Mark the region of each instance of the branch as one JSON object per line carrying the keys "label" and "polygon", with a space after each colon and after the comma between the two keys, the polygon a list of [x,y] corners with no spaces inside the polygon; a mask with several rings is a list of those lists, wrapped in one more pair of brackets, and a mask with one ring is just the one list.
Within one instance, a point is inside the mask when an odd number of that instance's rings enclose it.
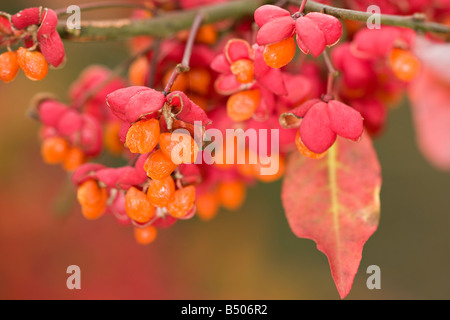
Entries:
{"label": "branch", "polygon": [[247,16],[252,16],[257,8],[265,4],[275,2],[272,0],[239,0],[229,2],[206,6],[197,9],[176,11],[167,13],[162,16],[139,20],[126,19],[97,21],[82,21],[80,30],[74,29],[68,29],[65,23],[59,23],[58,30],[62,38],[77,41],[95,41],[124,39],[133,36],[140,36],[144,35],[159,38],[167,38],[179,31],[189,29],[198,13],[202,14],[204,18],[202,22],[206,24],[229,19],[237,20]]}
{"label": "branch", "polygon": [[337,71],[334,67],[332,62],[327,51],[325,49],[322,54],[328,71],[327,89],[326,96],[327,94],[328,98],[332,97],[333,85],[334,78],[337,76]]}
{"label": "branch", "polygon": [[199,28],[203,20],[203,16],[200,11],[196,16],[196,17],[192,25],[188,40],[187,41],[182,60],[181,64],[178,64],[175,68],[170,77],[163,92],[166,96],[169,93],[177,78],[181,73],[189,71],[190,67],[190,60],[195,39]]}
{"label": "branch", "polygon": [[[151,3],[145,2],[141,2],[119,1],[103,1],[101,2],[86,3],[78,6],[82,11],[94,10],[106,8],[110,9],[113,8],[122,8],[141,9],[149,11],[153,11],[154,7]],[[62,8],[60,9],[54,9],[55,13],[59,16],[64,15],[70,15],[71,13],[66,12],[67,8]]]}
{"label": "branch", "polygon": [[[189,29],[193,22],[197,13],[201,12],[204,17],[204,23],[211,23],[228,19],[236,20],[248,16],[252,16],[257,8],[265,4],[275,3],[275,0],[239,0],[219,4],[206,6],[195,9],[170,12],[163,16],[140,20],[127,19],[96,21],[83,21],[80,30],[69,30],[65,24],[60,24],[57,29],[63,38],[75,41],[94,41],[123,39],[135,36],[140,36],[145,35],[157,38],[164,38],[169,37],[179,31]],[[416,14],[412,16],[407,16],[385,15],[380,15],[381,24],[394,26],[411,28],[417,31],[430,32],[450,35],[450,27],[441,24],[425,21],[425,17],[421,14]],[[308,0],[304,8],[306,12],[324,12],[341,19],[351,20],[365,22],[373,14],[370,13],[333,7],[312,1]],[[303,0],[290,0],[290,2],[300,6]]]}
{"label": "branch", "polygon": [[[410,28],[417,31],[430,32],[450,35],[450,27],[442,24],[431,22],[426,22],[424,15],[419,13],[411,16],[403,16],[380,14],[380,21],[382,25],[386,25]],[[334,7],[311,1],[307,1],[305,8],[305,12],[322,12],[336,17],[341,19],[365,22],[372,16],[372,13],[339,8]],[[299,4],[301,0],[291,0],[292,3]]]}

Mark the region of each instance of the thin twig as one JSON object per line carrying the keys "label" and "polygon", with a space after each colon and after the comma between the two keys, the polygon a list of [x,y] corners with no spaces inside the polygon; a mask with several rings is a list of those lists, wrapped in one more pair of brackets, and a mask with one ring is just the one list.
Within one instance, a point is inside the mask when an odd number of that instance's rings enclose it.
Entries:
{"label": "thin twig", "polygon": [[325,63],[327,67],[328,72],[327,87],[327,91],[326,95],[329,96],[333,95],[332,94],[333,88],[333,83],[334,79],[337,74],[337,72],[332,63],[328,53],[327,50],[324,50],[322,54],[324,58]]}
{"label": "thin twig", "polygon": [[302,0],[299,10],[299,13],[303,13],[305,6],[307,2],[307,0]]}
{"label": "thin twig", "polygon": [[179,74],[189,71],[190,67],[189,67],[191,55],[192,55],[192,51],[195,39],[199,28],[202,23],[204,16],[202,12],[199,12],[196,16],[192,25],[190,32],[189,37],[187,41],[182,60],[182,62],[175,67],[169,79],[163,92],[166,96],[169,93]]}

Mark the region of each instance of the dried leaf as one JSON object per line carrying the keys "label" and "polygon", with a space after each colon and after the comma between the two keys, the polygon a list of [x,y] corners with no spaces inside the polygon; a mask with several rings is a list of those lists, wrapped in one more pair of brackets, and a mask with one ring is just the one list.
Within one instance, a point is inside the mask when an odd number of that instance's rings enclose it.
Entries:
{"label": "dried leaf", "polygon": [[296,236],[315,240],[318,249],[327,255],[330,264],[332,276],[342,299],[349,293],[362,256],[363,245],[378,227],[380,203],[379,196],[381,184],[381,177],[380,166],[369,136],[364,134],[358,143],[344,139],[338,138],[335,145],[329,149],[326,156],[320,160],[315,160],[304,157],[298,152],[293,153],[288,164],[282,190],[282,201],[290,227]]}

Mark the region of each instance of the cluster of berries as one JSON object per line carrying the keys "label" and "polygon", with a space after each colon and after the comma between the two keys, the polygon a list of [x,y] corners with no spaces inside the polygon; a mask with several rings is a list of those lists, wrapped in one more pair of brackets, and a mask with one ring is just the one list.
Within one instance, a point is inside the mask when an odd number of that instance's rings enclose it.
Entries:
{"label": "cluster of berries", "polygon": [[42,125],[40,136],[42,141],[41,152],[44,161],[49,164],[61,164],[66,171],[73,171],[90,158],[94,158],[100,155],[104,145],[113,147],[109,148],[114,152],[119,149],[115,147],[120,143],[117,132],[102,129],[102,124],[105,124],[105,128],[111,128],[117,121],[112,113],[108,111],[105,102],[106,94],[126,85],[121,79],[114,79],[104,88],[93,95],[86,104],[83,102],[92,87],[110,77],[111,71],[103,67],[94,66],[87,69],[72,86],[69,95],[71,103],[66,105],[49,96],[38,96],[30,111],[33,117],[39,120]]}
{"label": "cluster of berries", "polygon": [[[357,142],[365,129],[371,133],[379,132],[386,117],[385,104],[394,100],[418,73],[420,64],[410,51],[413,45],[414,33],[398,28],[352,31],[347,27],[348,42],[336,46],[343,33],[341,22],[333,16],[321,13],[302,13],[296,8],[290,11],[273,5],[265,5],[255,10],[254,19],[259,29],[255,37],[251,23],[243,22],[202,25],[196,34],[188,71],[178,74],[173,83],[173,71],[183,58],[189,31],[180,32],[170,39],[156,40],[149,37],[136,37],[129,43],[133,54],[144,52],[128,68],[128,83],[120,78],[112,80],[110,71],[101,67],[93,67],[86,71],[70,90],[70,105],[66,106],[51,98],[40,99],[34,114],[44,123],[42,154],[47,163],[62,163],[65,168],[74,172],[73,177],[83,215],[89,219],[95,219],[111,212],[121,223],[133,225],[137,242],[145,244],[154,241],[158,228],[170,227],[178,220],[191,219],[196,213],[203,221],[213,218],[221,207],[234,211],[243,204],[249,186],[256,182],[273,182],[284,175],[285,160],[289,152],[296,149],[309,158],[321,159],[339,136]],[[11,34],[2,32],[2,43],[13,44],[15,39],[27,39],[26,54],[42,54],[45,61],[56,67],[63,61],[64,55],[55,34],[56,15],[50,9],[32,8],[23,11],[14,18],[0,20],[4,24],[12,20]],[[255,147],[243,145],[235,139],[216,146],[214,158],[223,160],[210,165],[205,163],[196,164],[198,157],[205,158],[204,133],[209,128],[219,130],[225,137],[227,129],[255,129],[259,144]],[[331,62],[340,73],[331,87],[327,84],[328,71],[315,59],[294,59],[298,49],[305,54],[317,57],[325,52],[331,46]],[[85,162],[98,156],[104,146],[113,155],[123,158],[128,163],[120,167],[111,167]],[[162,10],[195,7],[212,1],[185,0],[160,3]],[[275,156],[279,165],[278,171],[270,175],[261,174],[267,159]],[[262,135],[260,129],[277,129],[280,135],[275,138]],[[137,19],[150,18],[151,12],[139,10],[132,16]],[[229,151],[235,155],[232,163],[227,163]],[[50,43],[57,47],[48,51]],[[253,156],[257,163],[248,163]],[[273,150],[273,138],[278,148]],[[4,80],[11,76],[5,71]],[[26,22],[15,21],[27,17]],[[229,36],[221,37],[223,30]]]}
{"label": "cluster of berries", "polygon": [[73,171],[86,161],[86,157],[91,156],[97,156],[101,150],[102,143],[101,138],[101,128],[99,122],[89,114],[82,114],[55,100],[49,99],[43,99],[38,102],[36,112],[43,126],[41,133],[42,144],[41,149],[41,153],[45,162],[49,164],[62,164],[63,168],[68,171]]}
{"label": "cluster of berries", "polygon": [[[20,68],[29,79],[36,81],[44,79],[48,72],[49,66],[58,67],[62,64],[65,58],[65,52],[63,44],[59,34],[56,29],[58,21],[55,11],[47,8],[39,7],[34,7],[23,10],[11,16],[5,13],[1,14],[0,19],[0,42],[1,46],[7,47],[8,51],[0,55],[0,79],[7,83],[14,80]],[[13,46],[20,46],[15,51],[10,48]]]}
{"label": "cluster of berries", "polygon": [[364,118],[364,124],[368,132],[374,135],[381,133],[385,125],[389,106],[393,107],[400,101],[409,83],[414,80],[419,73],[421,68],[420,61],[411,53],[415,40],[415,32],[409,29],[387,26],[383,26],[379,29],[361,29],[354,34],[351,40],[335,48],[332,52],[331,59],[341,75],[336,86],[337,95],[346,103],[361,113]]}
{"label": "cluster of berries", "polygon": [[[281,117],[281,124],[287,128],[301,127],[294,140],[299,151],[306,156],[319,159],[335,141],[337,135],[357,141],[363,132],[362,118],[358,112],[348,106],[333,99],[328,95],[323,97],[321,101],[316,99],[308,100],[309,91],[302,97],[300,106],[283,104],[276,101],[282,97],[288,100],[292,93],[288,90],[287,83],[292,83],[292,78],[282,70],[294,57],[296,50],[295,42],[305,54],[311,53],[315,58],[322,53],[327,46],[332,46],[338,42],[342,34],[342,25],[335,17],[320,13],[311,13],[304,15],[299,12],[292,14],[287,10],[271,5],[265,5],[255,11],[255,22],[260,28],[257,34],[256,42],[252,47],[245,40],[235,39],[229,40],[225,46],[222,54],[218,55],[211,64],[211,68],[221,73],[215,84],[216,90],[223,94],[232,94],[227,101],[227,114],[233,121],[240,122],[252,119],[263,123],[274,113]],[[300,121],[287,120],[286,117],[305,118],[302,126]]]}
{"label": "cluster of berries", "polygon": [[301,51],[306,54],[310,53],[315,57],[319,56],[327,46],[333,46],[339,41],[342,35],[342,26],[339,20],[333,16],[321,13],[313,12],[304,15],[300,12],[297,12],[292,15],[289,11],[273,5],[264,5],[256,10],[254,16],[256,24],[260,27],[257,36],[256,42],[260,45],[266,46],[264,50],[264,59],[272,68],[279,68],[288,64],[293,58],[295,54],[295,50],[294,35],[297,44]]}
{"label": "cluster of berries", "polygon": [[[109,212],[114,214],[120,222],[134,224],[136,240],[140,243],[146,244],[155,240],[157,227],[168,227],[179,219],[191,219],[195,213],[196,189],[189,181],[200,180],[193,177],[199,174],[193,167],[200,149],[188,130],[182,133],[168,129],[168,122],[178,121],[189,120],[191,112],[202,118],[204,122],[209,122],[202,109],[194,104],[183,93],[175,91],[167,96],[158,91],[145,87],[129,87],[113,91],[107,97],[107,103],[111,110],[122,122],[119,134],[129,152],[135,155],[135,165],[116,168],[110,168],[88,163],[75,170],[73,181],[77,188],[78,198],[84,216],[89,219],[95,219]],[[151,102],[145,107],[142,101]]]}

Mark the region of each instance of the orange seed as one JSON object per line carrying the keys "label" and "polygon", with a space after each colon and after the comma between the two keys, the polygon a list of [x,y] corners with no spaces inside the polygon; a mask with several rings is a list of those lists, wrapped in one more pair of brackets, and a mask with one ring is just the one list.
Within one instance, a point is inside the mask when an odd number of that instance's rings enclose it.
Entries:
{"label": "orange seed", "polygon": [[161,150],[157,150],[150,155],[147,159],[144,164],[144,169],[149,177],[154,180],[160,180],[166,177],[171,175],[173,171],[177,168],[177,165],[172,162],[171,159],[166,156]]}
{"label": "orange seed", "polygon": [[147,191],[147,195],[152,205],[156,207],[165,207],[175,192],[175,185],[174,181],[170,175],[160,180],[151,180]]}
{"label": "orange seed", "polygon": [[151,243],[154,242],[157,236],[157,230],[158,229],[153,226],[149,226],[145,228],[134,228],[134,234],[136,242],[143,245],[146,245]]}
{"label": "orange seed", "polygon": [[295,55],[296,49],[295,38],[291,37],[273,44],[265,46],[263,53],[263,58],[267,65],[273,68],[280,68],[288,64],[292,60]]}
{"label": "orange seed", "polygon": [[250,119],[259,105],[260,97],[260,90],[246,90],[234,94],[228,98],[227,105],[227,113],[230,118],[235,122],[244,121]]}
{"label": "orange seed", "polygon": [[297,148],[300,153],[306,157],[313,159],[320,159],[324,157],[326,153],[326,152],[320,154],[316,153],[313,152],[306,147],[302,141],[300,136],[300,132],[298,131],[295,139],[295,143]]}
{"label": "orange seed", "polygon": [[8,51],[0,55],[0,79],[4,81],[5,82],[11,82],[16,76],[19,70],[19,65],[17,60],[17,56],[16,52],[12,52]]}
{"label": "orange seed", "polygon": [[149,221],[155,214],[155,208],[150,202],[146,194],[142,191],[132,186],[127,192],[125,198],[125,208],[128,216],[132,219],[140,223],[144,223]]}
{"label": "orange seed", "polygon": [[181,189],[176,190],[172,198],[168,204],[167,207],[169,214],[176,218],[181,218],[188,214],[193,207],[195,202],[195,186],[188,186]]}
{"label": "orange seed", "polygon": [[43,55],[38,51],[29,51],[22,47],[17,50],[17,58],[18,64],[25,74],[30,80],[37,81],[44,79],[48,73],[48,64]]}
{"label": "orange seed", "polygon": [[44,140],[41,147],[41,154],[45,163],[50,164],[55,164],[63,162],[67,156],[70,148],[69,144],[65,138],[59,137],[52,137]]}
{"label": "orange seed", "polygon": [[389,58],[389,63],[396,77],[401,80],[408,82],[415,78],[418,73],[419,73],[421,64],[419,60],[409,51],[398,48],[396,48],[391,51]]}
{"label": "orange seed", "polygon": [[236,80],[241,83],[249,83],[253,81],[254,79],[254,65],[252,61],[247,59],[241,59],[232,63],[230,68],[232,73],[236,76]]}
{"label": "orange seed", "polygon": [[157,146],[160,135],[160,130],[159,121],[155,119],[150,119],[148,120],[141,120],[134,123],[129,129],[126,136],[126,145],[132,153],[137,153],[144,154],[150,152]]}

